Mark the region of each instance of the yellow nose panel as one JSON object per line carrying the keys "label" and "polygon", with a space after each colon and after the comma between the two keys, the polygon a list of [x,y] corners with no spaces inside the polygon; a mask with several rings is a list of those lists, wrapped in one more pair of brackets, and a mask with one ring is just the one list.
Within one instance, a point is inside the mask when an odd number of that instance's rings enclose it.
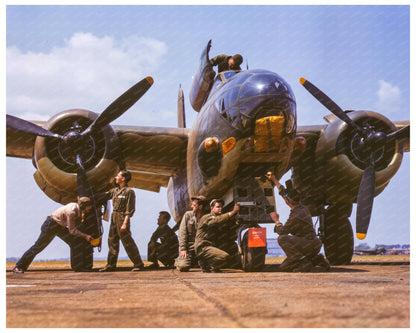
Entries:
{"label": "yellow nose panel", "polygon": [[284,129],[284,116],[271,116],[269,117],[265,117],[257,120],[255,125],[254,140],[254,152],[267,152],[278,151],[279,149],[282,133]]}

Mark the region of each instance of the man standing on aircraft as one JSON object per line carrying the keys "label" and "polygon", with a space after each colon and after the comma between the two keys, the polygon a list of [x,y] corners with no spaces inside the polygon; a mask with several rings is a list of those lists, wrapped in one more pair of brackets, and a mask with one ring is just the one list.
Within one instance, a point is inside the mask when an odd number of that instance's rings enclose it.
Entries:
{"label": "man standing on aircraft", "polygon": [[112,211],[111,221],[108,239],[109,253],[108,251],[107,265],[99,270],[102,272],[109,271],[115,271],[119,252],[119,242],[121,241],[130,259],[134,265],[133,271],[140,271],[144,269],[144,265],[137,246],[131,235],[130,226],[130,220],[135,211],[135,193],[133,189],[128,186],[131,176],[130,172],[126,170],[121,170],[115,178],[116,187],[105,193],[103,198],[100,200],[107,200],[112,199],[113,213]]}
{"label": "man standing on aircraft", "polygon": [[198,267],[198,260],[196,255],[194,246],[196,233],[199,222],[203,215],[204,207],[206,200],[207,199],[203,196],[192,197],[192,204],[191,206],[192,210],[185,213],[180,224],[179,229],[179,259],[177,265],[177,269],[182,272],[186,272],[192,267]]}
{"label": "man standing on aircraft", "polygon": [[56,235],[69,245],[71,250],[71,267],[74,271],[81,272],[92,270],[92,260],[85,260],[87,257],[92,258],[92,256],[86,256],[87,251],[84,247],[92,247],[89,243],[93,237],[80,231],[78,227],[85,219],[87,214],[92,210],[92,206],[90,198],[86,197],[80,197],[77,203],[70,203],[58,209],[49,216],[45,220],[41,227],[41,233],[33,246],[25,252],[12,271],[15,273],[24,273],[27,269],[37,254],[47,247]]}
{"label": "man standing on aircraft", "polygon": [[322,255],[318,254],[321,248],[322,244],[321,240],[317,237],[313,226],[312,217],[308,208],[300,202],[300,195],[298,191],[292,188],[285,189],[278,181],[272,172],[268,172],[265,176],[278,187],[279,193],[284,199],[286,203],[291,209],[289,217],[287,221],[284,225],[279,221],[279,214],[273,211],[270,215],[275,224],[274,231],[279,234],[278,238],[278,242],[285,253],[287,257],[280,266],[281,270],[287,272],[308,272],[316,265],[322,266],[329,271],[329,265]]}
{"label": "man standing on aircraft", "polygon": [[145,268],[150,269],[159,269],[158,259],[162,262],[165,267],[172,269],[174,268],[175,259],[178,257],[179,251],[179,246],[178,239],[174,231],[169,227],[168,223],[171,217],[169,213],[165,211],[161,211],[159,214],[159,217],[157,221],[158,227],[152,235],[149,243],[148,244],[148,261],[153,263]]}
{"label": "man standing on aircraft", "polygon": [[221,267],[226,263],[230,256],[228,253],[218,248],[215,243],[218,236],[218,228],[222,225],[230,221],[233,216],[236,215],[240,208],[240,206],[236,203],[232,211],[228,213],[222,214],[222,208],[224,204],[223,200],[215,199],[210,202],[211,211],[210,214],[204,215],[198,225],[195,240],[195,246],[197,257],[205,263],[201,270],[204,272],[209,272],[212,270],[215,272],[219,272]]}
{"label": "man standing on aircraft", "polygon": [[229,70],[241,70],[240,64],[241,65],[243,61],[243,57],[239,54],[235,54],[234,56],[230,56],[222,54],[215,57],[210,60],[210,64],[213,66],[217,66],[218,64],[218,73]]}

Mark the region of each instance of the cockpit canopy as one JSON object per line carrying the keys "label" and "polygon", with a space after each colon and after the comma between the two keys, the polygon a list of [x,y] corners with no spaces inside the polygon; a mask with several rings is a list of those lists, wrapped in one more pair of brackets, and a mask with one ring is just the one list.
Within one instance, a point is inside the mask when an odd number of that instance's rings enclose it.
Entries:
{"label": "cockpit canopy", "polygon": [[285,130],[287,134],[293,133],[296,129],[296,104],[294,95],[289,85],[278,75],[272,72],[263,70],[251,70],[249,71],[227,71],[219,73],[216,77],[212,87],[209,99],[213,98],[215,101],[215,107],[220,114],[232,124],[232,126],[241,131],[248,134],[252,130],[253,120],[269,116],[283,116],[285,120]]}

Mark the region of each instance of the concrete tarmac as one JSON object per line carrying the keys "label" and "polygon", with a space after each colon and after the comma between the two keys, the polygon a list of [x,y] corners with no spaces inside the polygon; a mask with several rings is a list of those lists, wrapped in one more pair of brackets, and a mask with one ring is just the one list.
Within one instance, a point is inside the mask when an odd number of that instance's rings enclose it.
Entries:
{"label": "concrete tarmac", "polygon": [[[284,273],[279,271],[279,264],[283,258],[267,258],[265,269],[261,272],[249,273],[234,269],[226,269],[221,273],[204,273],[196,269],[183,273],[176,270],[162,269],[156,271],[130,272],[130,262],[122,262],[117,272],[104,272],[76,273],[69,270],[68,263],[33,263],[29,270],[23,274],[14,274],[8,270],[14,266],[8,263],[6,275],[6,328],[13,328],[314,328],[410,328],[410,256],[400,259],[396,256],[376,256],[371,257],[361,257],[348,266],[335,266],[327,273],[316,267],[311,273]],[[93,265],[98,268],[104,266],[104,261]]]}

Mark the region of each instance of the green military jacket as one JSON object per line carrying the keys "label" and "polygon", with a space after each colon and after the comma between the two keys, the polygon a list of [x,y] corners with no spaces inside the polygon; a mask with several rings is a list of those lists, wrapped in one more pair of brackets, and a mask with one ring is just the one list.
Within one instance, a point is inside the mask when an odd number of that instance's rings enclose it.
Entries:
{"label": "green military jacket", "polygon": [[225,213],[216,217],[210,214],[204,215],[199,222],[196,234],[195,241],[195,248],[197,255],[200,248],[206,246],[215,246],[215,240],[218,234],[218,227],[231,219],[229,213]]}
{"label": "green military jacket", "polygon": [[179,236],[179,251],[187,250],[185,251],[194,250],[194,245],[198,224],[197,215],[192,211],[187,211],[184,215],[180,224],[178,236]]}
{"label": "green military jacket", "polygon": [[[210,60],[210,64],[213,66],[217,66],[218,64],[218,73],[221,73],[219,72],[230,70],[228,63],[229,58],[231,58],[231,56],[230,56],[222,54],[217,56],[216,56]],[[241,70],[241,68],[239,67],[234,70]]]}
{"label": "green military jacket", "polygon": [[135,211],[135,193],[133,189],[127,186],[121,189],[117,187],[112,189],[106,193],[106,199],[112,199],[113,213],[118,213],[116,214],[124,216],[128,215],[132,217]]}
{"label": "green military jacket", "polygon": [[309,209],[305,206],[299,203],[291,211],[289,217],[287,221],[283,226],[281,223],[275,226],[274,231],[280,235],[285,234],[292,234],[293,236],[304,237],[309,239],[313,239],[317,237],[313,226],[312,217]]}

